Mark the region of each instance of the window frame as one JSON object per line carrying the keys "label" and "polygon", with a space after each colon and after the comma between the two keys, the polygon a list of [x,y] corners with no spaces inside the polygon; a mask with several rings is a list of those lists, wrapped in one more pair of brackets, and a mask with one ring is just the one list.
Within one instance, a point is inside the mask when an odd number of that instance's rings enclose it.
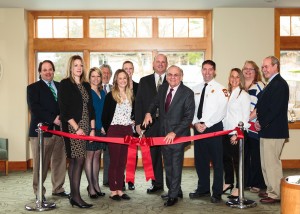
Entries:
{"label": "window frame", "polygon": [[[205,51],[205,59],[211,59],[212,55],[212,10],[200,10],[178,11],[140,11],[136,10],[120,11],[114,11],[110,10],[104,11],[97,11],[27,11],[28,35],[28,76],[29,84],[36,81],[36,52],[67,52],[78,51],[83,52],[83,57],[86,63],[86,69],[89,69],[90,56],[90,52],[97,52],[138,51],[152,51],[153,58],[159,51]],[[89,18],[99,17],[113,18],[114,17],[127,18],[137,17],[135,18],[152,17],[152,38],[89,38]],[[83,38],[37,38],[36,33],[37,32],[36,25],[37,19],[40,17],[63,17],[67,18],[80,17],[83,19]],[[204,18],[204,37],[198,38],[159,38],[158,33],[158,17],[170,17],[179,18],[183,17],[196,18]]]}
{"label": "window frame", "polygon": [[[280,51],[283,50],[300,50],[300,36],[280,36],[280,16],[300,16],[300,9],[294,8],[276,8],[275,11],[275,54],[279,59],[280,57]],[[292,129],[300,129],[300,121],[296,121],[292,123],[289,123],[289,128]]]}

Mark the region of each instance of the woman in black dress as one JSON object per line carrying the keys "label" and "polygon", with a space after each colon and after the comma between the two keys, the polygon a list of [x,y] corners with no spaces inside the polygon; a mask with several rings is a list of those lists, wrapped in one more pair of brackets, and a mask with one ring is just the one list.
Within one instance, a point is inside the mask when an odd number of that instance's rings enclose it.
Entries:
{"label": "woman in black dress", "polygon": [[[58,98],[60,110],[60,115],[62,123],[62,131],[79,135],[86,135],[95,136],[95,129],[94,110],[92,104],[92,98],[90,85],[85,78],[84,63],[82,57],[78,55],[74,55],[69,60],[67,68],[67,77],[61,81],[61,87],[58,94]],[[81,176],[84,164],[86,152],[86,141],[82,140],[72,139],[64,137],[67,158],[69,159],[69,166],[68,171],[71,191],[70,204],[83,208],[88,208],[93,205],[87,203],[81,198],[80,191],[80,186]]]}

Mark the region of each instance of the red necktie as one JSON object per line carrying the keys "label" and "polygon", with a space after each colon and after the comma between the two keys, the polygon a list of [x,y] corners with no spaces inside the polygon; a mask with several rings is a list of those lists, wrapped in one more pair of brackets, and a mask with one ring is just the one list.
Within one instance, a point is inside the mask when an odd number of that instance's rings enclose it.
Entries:
{"label": "red necktie", "polygon": [[167,96],[165,104],[165,112],[167,112],[172,99],[172,91],[175,90],[171,88]]}

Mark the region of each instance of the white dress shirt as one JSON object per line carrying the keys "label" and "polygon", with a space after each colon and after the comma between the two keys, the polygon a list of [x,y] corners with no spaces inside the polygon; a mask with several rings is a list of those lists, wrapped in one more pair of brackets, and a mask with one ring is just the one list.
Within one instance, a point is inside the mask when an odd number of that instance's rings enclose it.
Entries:
{"label": "white dress shirt", "polygon": [[208,84],[205,91],[205,95],[204,99],[203,108],[202,118],[198,119],[197,116],[200,99],[203,87],[204,87],[205,82],[202,83],[197,85],[193,88],[195,101],[195,111],[194,118],[192,124],[198,123],[203,121],[208,128],[214,125],[223,120],[226,114],[226,109],[228,97],[228,95],[227,91],[224,86],[223,86],[217,82],[213,79]]}
{"label": "white dress shirt", "polygon": [[[238,124],[240,121],[244,123],[244,128],[248,129],[250,126],[249,122],[248,124],[250,113],[250,96],[245,90],[241,90],[238,86],[237,88],[233,90],[229,98],[227,106],[227,111],[226,116],[223,121],[224,129],[225,130],[229,130],[233,129],[238,126]],[[229,133],[232,134],[234,133]]]}

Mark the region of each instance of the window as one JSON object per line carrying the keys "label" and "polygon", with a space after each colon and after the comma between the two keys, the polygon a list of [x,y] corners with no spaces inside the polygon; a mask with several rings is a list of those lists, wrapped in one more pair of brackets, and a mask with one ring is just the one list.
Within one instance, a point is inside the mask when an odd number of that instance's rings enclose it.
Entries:
{"label": "window", "polygon": [[38,77],[37,72],[37,65],[40,60],[50,59],[53,60],[56,66],[55,79],[58,80],[65,77],[65,66],[70,55],[77,54],[82,55],[86,65],[86,70],[93,66],[99,66],[103,63],[109,63],[114,71],[122,66],[123,61],[128,60],[133,61],[135,68],[135,73],[133,79],[138,82],[140,78],[153,72],[152,67],[153,57],[160,52],[164,52],[169,58],[169,65],[175,64],[181,66],[184,70],[184,82],[190,86],[202,80],[201,79],[199,66],[204,59],[208,59],[212,57],[212,46],[211,42],[212,32],[212,13],[209,9],[202,11],[29,11],[27,16],[28,28],[28,46],[29,56],[28,60],[29,70],[29,83],[36,81]]}
{"label": "window", "polygon": [[[38,52],[37,55],[37,60],[36,67],[38,68],[39,63],[47,59],[52,61],[53,62],[55,66],[54,79],[56,81],[60,81],[67,76],[66,69],[67,71],[67,64],[70,57],[74,55],[78,55],[83,56],[83,53],[81,52]],[[40,78],[39,77],[39,74],[37,70],[36,72],[36,79]]]}
{"label": "window", "polygon": [[142,38],[150,38],[152,35],[152,18],[90,18],[89,21],[90,37],[93,38],[137,38],[135,37]]}
{"label": "window", "polygon": [[[276,56],[280,56],[280,60],[281,64],[280,72],[283,78],[288,82],[290,91],[289,104],[289,120],[300,120],[300,9],[276,9],[275,24],[275,32],[278,32],[279,35],[275,36],[275,44]],[[298,127],[298,122],[289,126],[291,127],[289,128]]]}
{"label": "window", "polygon": [[37,37],[40,38],[83,38],[83,20],[78,18],[45,18],[39,17],[37,20]]}
{"label": "window", "polygon": [[171,37],[178,38],[197,37],[204,37],[204,19],[202,18],[159,18],[159,37]]}

